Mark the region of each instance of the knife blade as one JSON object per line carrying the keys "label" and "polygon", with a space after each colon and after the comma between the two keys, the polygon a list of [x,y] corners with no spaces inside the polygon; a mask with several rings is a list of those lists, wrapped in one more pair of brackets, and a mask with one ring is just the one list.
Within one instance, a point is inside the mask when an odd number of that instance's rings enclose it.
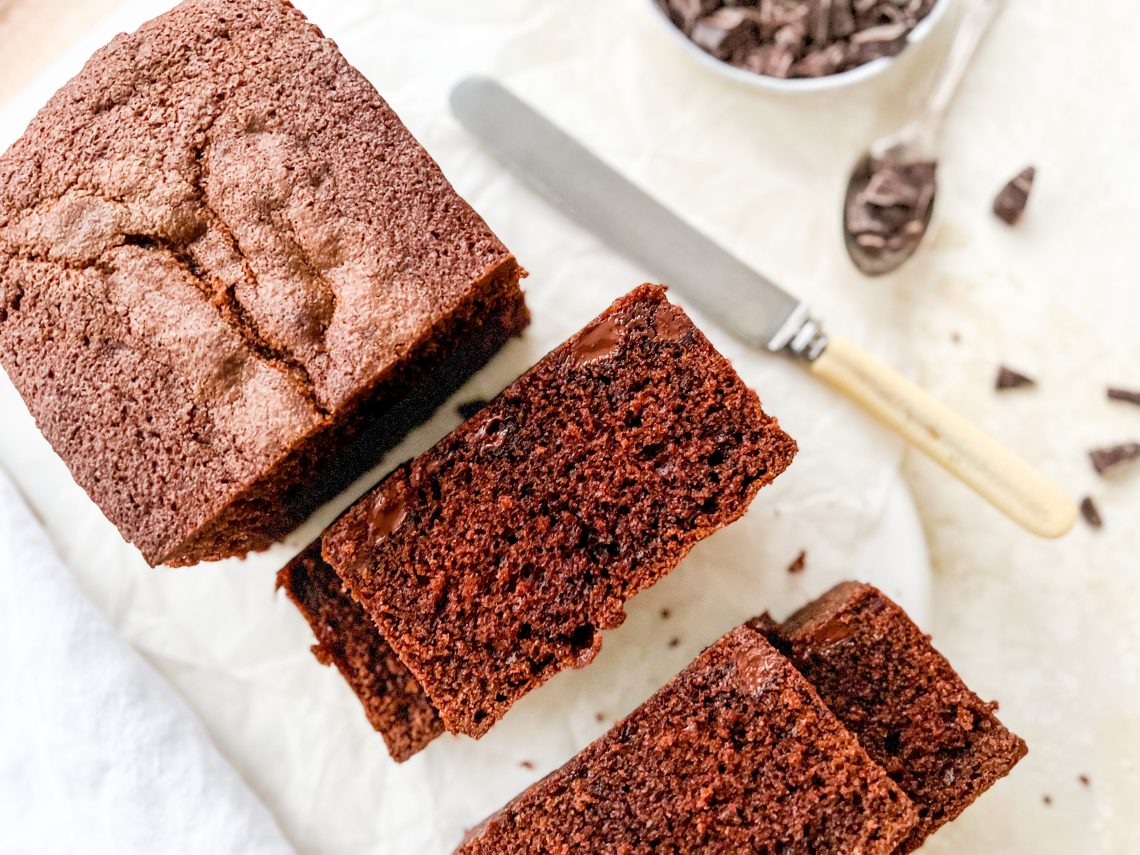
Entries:
{"label": "knife blade", "polygon": [[847,339],[837,336],[829,338],[802,302],[744,264],[660,204],[493,80],[473,77],[453,88],[451,108],[459,121],[509,167],[568,214],[624,254],[641,262],[719,325],[749,345],[780,351],[804,361],[811,374],[853,400],[1024,528],[1043,537],[1059,537],[1071,529],[1078,515],[1077,505],[1065,491],[977,427]]}
{"label": "knife blade", "polygon": [[666,208],[495,81],[478,76],[460,82],[451,93],[451,108],[458,121],[520,176],[562,210],[620,252],[635,259],[685,297],[704,314],[746,344],[776,351],[788,349],[813,359],[827,342],[803,302],[749,267]]}

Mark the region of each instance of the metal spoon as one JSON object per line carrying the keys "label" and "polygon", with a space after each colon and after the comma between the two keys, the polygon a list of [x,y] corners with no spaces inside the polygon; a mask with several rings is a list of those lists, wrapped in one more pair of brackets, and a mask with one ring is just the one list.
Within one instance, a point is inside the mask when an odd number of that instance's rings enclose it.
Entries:
{"label": "metal spoon", "polygon": [[[970,0],[970,4],[946,59],[935,81],[926,108],[900,130],[874,141],[852,171],[845,198],[844,233],[847,250],[854,264],[867,275],[876,276],[892,272],[914,254],[926,233],[935,205],[938,144],[945,117],[973,56],[1003,5],[1005,0]],[[912,198],[896,206],[868,207],[866,192],[873,179],[879,182],[872,190],[882,186],[883,176],[908,195],[905,185],[909,182],[915,192]],[[866,211],[891,221],[890,239],[867,229]]]}

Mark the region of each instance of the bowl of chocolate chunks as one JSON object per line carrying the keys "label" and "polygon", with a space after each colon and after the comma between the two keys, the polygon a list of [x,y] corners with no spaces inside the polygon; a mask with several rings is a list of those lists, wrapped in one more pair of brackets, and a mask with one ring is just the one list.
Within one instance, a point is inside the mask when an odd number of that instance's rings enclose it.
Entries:
{"label": "bowl of chocolate chunks", "polygon": [[658,18],[674,40],[699,61],[723,75],[755,88],[785,91],[808,91],[841,88],[877,76],[891,66],[895,58],[909,47],[923,40],[942,16],[952,0],[649,0]]}

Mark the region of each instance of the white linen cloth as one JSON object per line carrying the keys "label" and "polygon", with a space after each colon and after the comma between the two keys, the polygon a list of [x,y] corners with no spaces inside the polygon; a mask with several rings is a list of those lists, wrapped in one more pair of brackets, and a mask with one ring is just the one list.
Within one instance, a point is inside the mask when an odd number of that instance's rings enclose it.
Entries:
{"label": "white linen cloth", "polygon": [[8,478],[0,471],[0,675],[0,853],[49,855],[83,853],[177,853],[277,855],[293,852],[271,816],[212,743],[209,736],[188,707],[144,659],[122,639],[80,590]]}

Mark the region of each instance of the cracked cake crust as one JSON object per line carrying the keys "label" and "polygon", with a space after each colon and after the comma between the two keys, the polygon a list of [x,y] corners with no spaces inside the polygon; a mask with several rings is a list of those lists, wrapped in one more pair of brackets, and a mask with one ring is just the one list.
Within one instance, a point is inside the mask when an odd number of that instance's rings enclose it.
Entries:
{"label": "cracked cake crust", "polygon": [[[102,48],[47,105],[0,161],[0,360],[44,433],[86,491],[150,563],[185,564],[265,548],[388,447],[528,322],[515,259],[461,198],[375,90],[303,16],[284,0],[192,0]],[[327,469],[337,469],[338,479],[309,484]]]}

